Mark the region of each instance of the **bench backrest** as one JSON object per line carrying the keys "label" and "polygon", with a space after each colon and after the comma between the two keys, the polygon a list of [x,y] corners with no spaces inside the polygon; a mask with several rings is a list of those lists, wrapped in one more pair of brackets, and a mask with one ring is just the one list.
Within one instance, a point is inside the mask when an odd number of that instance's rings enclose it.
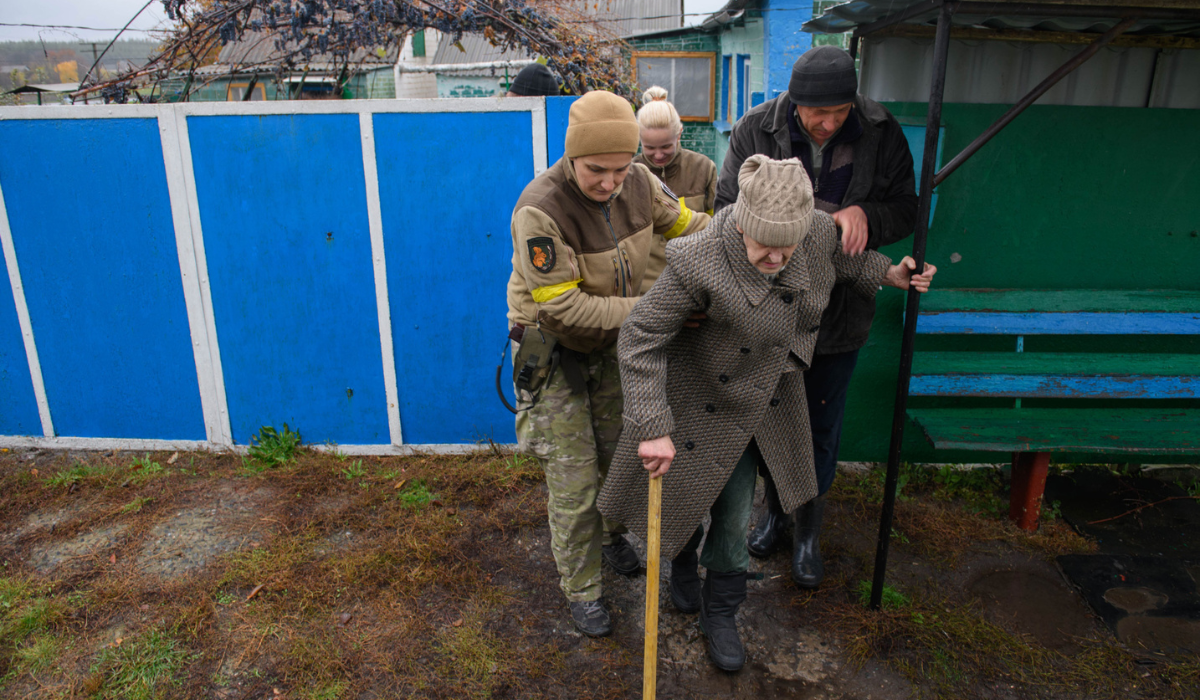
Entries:
{"label": "bench backrest", "polygon": [[1096,290],[1047,291],[1035,290],[942,289],[922,300],[917,334],[1016,335],[1015,352],[916,352],[914,359],[910,396],[984,396],[989,397],[1187,399],[1200,398],[1200,355],[1159,353],[1024,353],[1025,335],[1200,335],[1200,292],[1171,290],[1104,291]]}

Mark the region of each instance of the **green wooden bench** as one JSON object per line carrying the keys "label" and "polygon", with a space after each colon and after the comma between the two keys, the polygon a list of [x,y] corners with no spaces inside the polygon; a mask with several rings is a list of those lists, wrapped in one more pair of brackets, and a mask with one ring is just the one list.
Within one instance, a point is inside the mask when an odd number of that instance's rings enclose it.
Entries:
{"label": "green wooden bench", "polygon": [[[1188,352],[1120,353],[1086,352],[1103,336],[1200,336],[1200,292],[1168,290],[1110,291],[1088,290],[1054,291],[1027,290],[941,289],[922,300],[916,332],[921,335],[967,335],[1015,336],[1015,352],[915,352],[909,390],[912,397],[983,397],[1013,399],[1009,407],[982,407],[978,401],[961,400],[953,407],[912,408],[907,411],[935,448],[1013,453],[1010,518],[1027,531],[1036,529],[1049,461],[1052,451],[1112,455],[1200,455],[1200,388],[1200,354]],[[1079,352],[1023,352],[1026,335],[1076,336]],[[1020,405],[1022,399],[1050,399],[1034,407]]]}

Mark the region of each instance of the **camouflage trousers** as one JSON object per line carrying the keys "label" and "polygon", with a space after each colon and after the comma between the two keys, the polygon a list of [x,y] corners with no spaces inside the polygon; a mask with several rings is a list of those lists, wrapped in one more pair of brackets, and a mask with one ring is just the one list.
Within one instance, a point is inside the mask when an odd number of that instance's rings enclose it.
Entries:
{"label": "camouflage trousers", "polygon": [[[520,451],[538,458],[544,470],[549,493],[548,510],[552,552],[560,575],[560,585],[569,602],[597,600],[601,594],[601,546],[610,542],[611,534],[625,532],[624,527],[605,522],[596,506],[596,500],[620,437],[623,405],[616,349],[614,345],[580,357],[579,366],[586,384],[586,392],[573,394],[561,366],[543,388],[539,402],[532,408],[517,414],[516,431]],[[524,393],[520,407],[526,406],[531,396]]]}

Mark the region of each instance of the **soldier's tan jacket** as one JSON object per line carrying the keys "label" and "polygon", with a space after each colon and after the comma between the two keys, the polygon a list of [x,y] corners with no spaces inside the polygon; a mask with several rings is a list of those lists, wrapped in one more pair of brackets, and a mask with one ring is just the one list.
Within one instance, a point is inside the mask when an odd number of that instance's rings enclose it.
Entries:
{"label": "soldier's tan jacket", "polygon": [[710,216],[684,207],[644,165],[632,164],[624,181],[604,205],[586,196],[579,187],[569,160],[565,157],[527,185],[515,207],[511,225],[513,241],[513,270],[507,290],[510,323],[537,325],[554,335],[564,347],[586,353],[613,343],[624,320],[639,298],[655,237],[683,236],[706,227]]}
{"label": "soldier's tan jacket", "polygon": [[[703,211],[712,217],[716,198],[717,170],[714,162],[702,154],[686,149],[680,148],[673,159],[661,168],[653,164],[641,152],[635,157],[634,162],[643,164],[678,196],[681,204],[696,211]],[[656,236],[651,252],[651,259],[643,281],[642,294],[649,290],[660,275],[666,263],[665,252],[667,238]]]}

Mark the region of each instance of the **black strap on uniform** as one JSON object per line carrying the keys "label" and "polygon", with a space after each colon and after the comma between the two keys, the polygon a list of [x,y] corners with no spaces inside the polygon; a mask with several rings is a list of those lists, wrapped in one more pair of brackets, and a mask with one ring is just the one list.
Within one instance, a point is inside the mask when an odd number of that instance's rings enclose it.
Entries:
{"label": "black strap on uniform", "polygon": [[586,362],[586,355],[566,348],[562,348],[561,365],[565,379],[573,395],[586,393],[586,385],[582,368],[580,362]]}
{"label": "black strap on uniform", "polygon": [[[495,381],[495,386],[500,399],[505,407],[514,414],[529,410],[538,404],[546,384],[538,392],[528,406],[518,409],[509,403],[505,394],[502,383],[502,374],[506,364],[505,359],[514,339],[511,334],[506,339],[501,352],[499,363],[496,370]],[[559,353],[555,352],[552,356],[551,369],[546,381],[547,384],[559,365]]]}

